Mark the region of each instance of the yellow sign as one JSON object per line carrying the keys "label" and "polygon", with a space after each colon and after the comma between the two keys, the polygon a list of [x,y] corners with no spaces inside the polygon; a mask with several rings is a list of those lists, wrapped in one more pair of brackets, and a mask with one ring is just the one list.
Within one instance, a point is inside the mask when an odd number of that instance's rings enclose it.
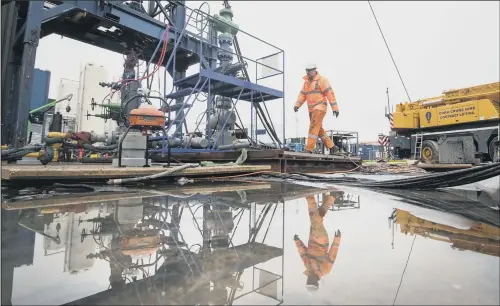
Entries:
{"label": "yellow sign", "polygon": [[477,102],[469,102],[463,103],[449,105],[438,107],[438,125],[445,125],[461,123],[469,122],[477,120],[478,116],[478,111]]}

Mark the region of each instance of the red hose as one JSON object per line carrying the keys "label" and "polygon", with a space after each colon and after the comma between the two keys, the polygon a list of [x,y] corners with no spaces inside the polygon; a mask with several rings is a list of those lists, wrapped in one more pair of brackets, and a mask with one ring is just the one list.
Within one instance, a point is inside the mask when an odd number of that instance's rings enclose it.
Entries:
{"label": "red hose", "polygon": [[153,71],[145,76],[142,77],[137,79],[123,79],[118,81],[117,83],[121,82],[126,81],[119,89],[120,93],[121,93],[124,87],[129,84],[133,82],[140,81],[147,79],[153,75],[158,71],[161,66],[161,65],[164,60],[166,54],[168,42],[169,32],[169,25],[167,25],[165,33],[163,39],[163,44],[160,56],[158,61],[155,65]]}

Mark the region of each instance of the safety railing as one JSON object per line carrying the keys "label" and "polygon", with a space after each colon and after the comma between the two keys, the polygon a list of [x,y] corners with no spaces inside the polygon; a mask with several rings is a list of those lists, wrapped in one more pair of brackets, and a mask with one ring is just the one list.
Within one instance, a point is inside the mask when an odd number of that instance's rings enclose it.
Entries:
{"label": "safety railing", "polygon": [[[198,75],[195,85],[188,94],[181,96],[184,100],[183,105],[175,111],[175,115],[170,118],[166,131],[169,135],[175,125],[175,133],[180,132],[185,121],[199,99],[199,95],[206,91],[207,97],[207,108],[203,115],[206,124],[209,118],[208,114],[212,114],[212,100],[217,94],[211,93],[212,83],[210,77],[203,79],[200,73],[204,68],[218,73],[216,67],[208,67],[205,58],[216,61],[215,56],[220,50],[233,56],[233,63],[245,63],[245,67],[241,69],[238,79],[243,79],[251,83],[273,89],[279,92],[283,103],[282,117],[283,139],[285,135],[284,94],[284,51],[277,47],[230,24],[224,23],[224,25],[239,32],[238,38],[234,38],[234,50],[228,50],[218,46],[217,35],[213,25],[219,21],[210,15],[210,7],[206,13],[201,10],[204,4],[198,9],[191,9],[186,6],[186,17],[185,25],[181,30],[172,28],[177,33],[171,53],[164,67],[172,67],[171,74],[173,79],[172,90],[169,94],[173,94],[176,83],[180,81],[176,77],[177,48],[181,48],[181,42],[187,37],[194,37],[200,42],[198,53],[199,63],[198,61],[199,70],[182,78],[186,79]],[[250,111],[251,117],[251,136],[255,128],[254,123],[254,103],[260,103],[266,111],[266,115],[270,122],[268,126],[275,130],[266,105],[264,101],[263,92],[251,87]],[[251,57],[242,55],[239,46],[239,40],[245,43],[244,38],[250,38],[251,47],[250,52],[254,52],[256,43],[260,43],[272,51],[262,56]],[[235,112],[241,126],[244,126],[236,107],[243,93],[242,89],[236,99],[232,98],[232,112],[224,119],[222,131],[227,125],[229,119]],[[271,86],[258,84],[278,76],[282,76],[280,86]],[[209,146],[209,150],[216,149],[219,144],[220,133]],[[167,68],[164,73],[164,95],[167,96],[166,88]],[[197,120],[195,130],[197,132],[203,120]],[[212,139],[212,129],[208,129],[207,138]],[[169,105],[175,100],[171,98]],[[243,39],[241,34],[246,35]],[[259,68],[262,69],[259,75]]]}

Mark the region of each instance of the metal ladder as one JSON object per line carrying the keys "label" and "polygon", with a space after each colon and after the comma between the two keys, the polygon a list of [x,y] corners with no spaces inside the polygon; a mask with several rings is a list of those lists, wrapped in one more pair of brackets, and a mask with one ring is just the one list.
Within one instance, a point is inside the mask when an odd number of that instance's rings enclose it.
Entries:
{"label": "metal ladder", "polygon": [[415,158],[416,160],[420,160],[421,158],[421,154],[423,138],[423,134],[421,133],[417,133],[415,136],[415,144],[414,148],[415,154]]}

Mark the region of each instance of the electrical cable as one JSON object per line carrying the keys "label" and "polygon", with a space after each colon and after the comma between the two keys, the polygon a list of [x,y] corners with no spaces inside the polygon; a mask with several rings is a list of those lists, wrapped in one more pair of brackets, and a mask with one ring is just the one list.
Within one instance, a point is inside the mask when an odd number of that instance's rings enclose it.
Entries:
{"label": "electrical cable", "polygon": [[377,18],[370,2],[371,1],[367,1],[369,5],[372,12],[372,14],[376,22],[383,39],[389,53],[391,57],[393,63],[396,69],[400,79],[408,98],[409,102],[411,102],[411,99],[404,82],[397,66],[389,47]]}
{"label": "electrical cable", "polygon": [[[153,72],[150,73],[137,79],[129,80],[123,84],[122,85],[119,91],[121,92],[125,86],[133,82],[139,82],[152,76],[158,71],[162,64],[167,50],[168,41],[169,33],[169,26],[167,23],[167,25],[163,39],[159,41],[159,44],[163,43],[162,49],[161,52],[160,57],[157,63],[154,67]],[[121,80],[120,82],[124,81],[125,80]]]}
{"label": "electrical cable", "polygon": [[[117,91],[121,93],[124,87],[129,84],[133,82],[139,82],[150,77],[154,75],[154,73],[158,71],[162,64],[166,53],[168,42],[169,29],[169,25],[167,23],[164,35],[163,34],[163,39],[159,39],[157,46],[157,49],[163,42],[161,53],[158,62],[154,67],[153,72],[146,75],[144,75],[140,78],[132,79],[122,79],[117,82],[118,83],[124,82],[119,90],[112,90],[110,100]],[[149,69],[149,65],[153,58],[156,53],[156,49],[147,64],[146,71]],[[147,88],[150,89],[150,87]]]}
{"label": "electrical cable", "polygon": [[[272,117],[270,115],[266,104],[265,101],[262,101],[262,103],[266,112],[266,113],[269,119],[270,118]],[[272,120],[271,119],[270,123],[273,131],[275,131],[275,128]]]}
{"label": "electrical cable", "polygon": [[[273,141],[273,142],[277,143],[281,145],[281,142],[278,137],[274,129],[272,128],[264,114],[262,109],[260,105],[260,103],[253,101],[253,104],[256,109],[256,113],[264,127],[266,131]],[[234,38],[234,44],[236,51],[236,53],[240,62],[243,62],[243,59],[241,55],[241,51],[236,35]],[[243,66],[242,69],[244,75],[244,79],[248,81],[250,81],[250,76],[249,78],[248,72],[245,66]]]}
{"label": "electrical cable", "polygon": [[[209,16],[210,16],[210,5],[207,3],[209,2],[203,2],[199,7],[197,11],[197,14],[195,20],[195,28],[198,30],[200,30],[200,35],[203,39],[203,32],[208,24],[209,24],[209,22],[208,18],[204,26],[203,25],[203,14],[201,14],[202,16],[201,21],[198,21],[198,17],[200,16],[200,12],[205,13],[200,9],[205,5],[207,5],[208,9],[208,12],[205,14]],[[198,24],[199,22],[202,26],[198,29]]]}
{"label": "electrical cable", "polygon": [[[474,183],[500,175],[500,163],[494,163],[467,169],[456,170],[443,173],[428,174],[421,176],[383,181],[377,181],[352,177],[329,177],[316,174],[296,173],[283,173],[268,171],[261,171],[257,172],[218,178],[207,178],[207,180],[220,181],[228,180],[235,181],[242,177],[246,177],[246,180],[250,181],[254,178],[254,182],[263,181],[281,181],[285,180],[340,184],[348,186],[358,187],[362,188],[396,190],[434,190],[440,188],[455,187]],[[249,176],[254,176],[260,174],[258,177],[249,178]],[[350,171],[339,172],[345,173]]]}
{"label": "electrical cable", "polygon": [[411,254],[413,249],[414,243],[416,239],[417,235],[415,235],[411,246],[407,260],[403,271],[401,277],[397,291],[393,302],[393,305],[395,305],[396,300],[402,283],[404,275],[408,265]]}

